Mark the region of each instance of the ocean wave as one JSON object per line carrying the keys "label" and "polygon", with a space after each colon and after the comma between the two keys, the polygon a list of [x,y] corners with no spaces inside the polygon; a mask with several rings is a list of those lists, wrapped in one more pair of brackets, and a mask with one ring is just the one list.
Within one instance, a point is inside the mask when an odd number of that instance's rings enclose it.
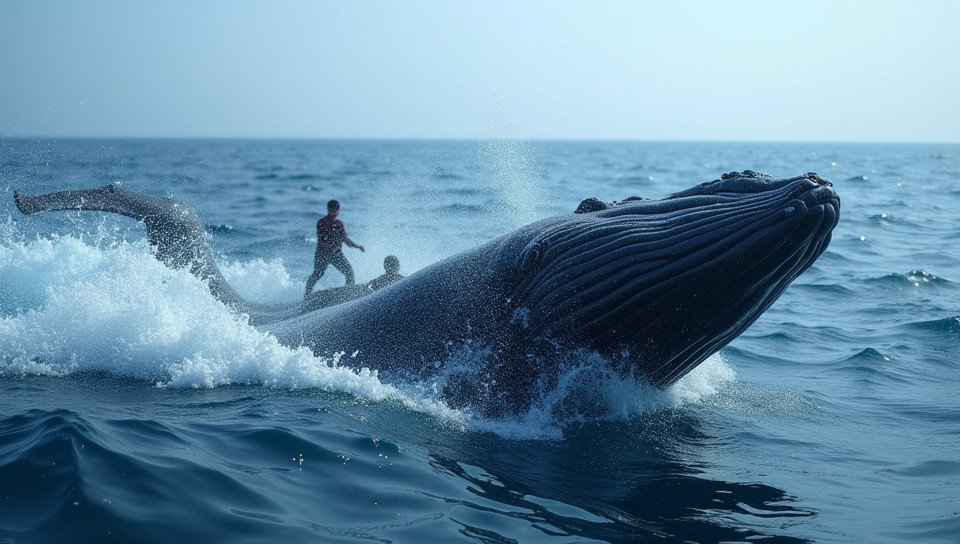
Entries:
{"label": "ocean wave", "polygon": [[[202,180],[198,177],[176,172],[169,171],[164,173],[152,172],[144,172],[142,175],[143,179],[150,180],[154,183],[176,185],[196,186],[200,184]],[[101,185],[107,182],[119,182],[116,184],[125,185],[130,183],[129,175],[122,172],[106,172],[101,174],[102,178]]]}
{"label": "ocean wave", "polygon": [[216,236],[228,236],[241,233],[232,225],[224,224],[215,225],[205,224],[205,230],[209,233]]}
{"label": "ocean wave", "polygon": [[878,277],[868,279],[867,283],[874,283],[887,284],[897,286],[905,286],[920,287],[927,286],[936,287],[945,286],[952,283],[946,279],[921,269],[917,269],[904,273],[893,273]]}
{"label": "ocean wave", "polygon": [[273,181],[275,180],[297,182],[322,181],[331,181],[339,178],[333,175],[310,173],[279,174],[273,171],[268,173],[253,175],[253,179],[260,181]]}
{"label": "ocean wave", "polygon": [[839,367],[866,371],[864,372],[877,373],[879,367],[890,363],[890,357],[873,348],[865,348],[855,354],[845,357],[833,362]]}
{"label": "ocean wave", "polygon": [[319,180],[324,179],[324,177],[316,174],[299,173],[297,174],[291,174],[284,177],[290,180],[296,181]]}
{"label": "ocean wave", "polygon": [[[82,484],[77,458],[78,452],[90,434],[89,425],[75,414],[66,410],[48,412],[34,410],[0,420],[0,434],[5,442],[0,451],[0,485],[3,489],[4,535],[18,534],[38,538],[44,537],[35,532],[45,524],[49,531],[56,531],[56,527],[43,523],[48,519],[62,519],[80,504],[82,492],[77,490]],[[51,541],[66,535],[45,535]],[[96,515],[86,507],[84,514]],[[98,502],[90,501],[95,510]]]}
{"label": "ocean wave", "polygon": [[814,295],[828,298],[833,297],[852,297],[856,292],[848,286],[840,283],[805,283],[801,280],[793,284],[790,289],[796,292],[805,292]]}
{"label": "ocean wave", "polygon": [[948,337],[960,337],[960,316],[947,317],[947,318],[925,321],[910,322],[905,326],[914,330],[927,332]]}
{"label": "ocean wave", "polygon": [[[764,333],[754,332],[747,332],[744,336],[753,340],[776,343],[800,343],[804,341],[804,336],[799,328],[791,331],[783,330],[775,330],[771,332]],[[749,353],[749,350],[745,350],[741,349],[742,352]],[[760,353],[755,354],[760,356]]]}
{"label": "ocean wave", "polygon": [[431,179],[442,181],[457,181],[465,179],[462,175],[450,171],[441,167],[437,167],[431,175]]}
{"label": "ocean wave", "polygon": [[942,380],[944,372],[949,370],[943,368],[942,364],[929,365],[930,359],[922,353],[903,345],[888,345],[876,348],[868,347],[854,354],[841,358],[823,366],[830,373],[847,375],[846,380],[851,380],[872,386],[903,387],[914,387],[920,383],[932,380],[937,381]]}
{"label": "ocean wave", "polygon": [[898,220],[887,213],[877,213],[879,214],[874,214],[869,217],[870,221],[876,224],[883,224],[894,223]]}
{"label": "ocean wave", "polygon": [[471,187],[448,187],[441,190],[440,194],[452,198],[487,197],[491,196],[492,192],[481,188]]}
{"label": "ocean wave", "polygon": [[432,208],[430,212],[434,213],[448,215],[464,215],[477,216],[486,213],[488,209],[486,206],[474,204],[456,203],[446,205]]}
{"label": "ocean wave", "polygon": [[[4,493],[4,536],[33,541],[86,541],[169,542],[171,538],[217,542],[241,525],[255,535],[268,528],[261,522],[241,518],[220,509],[224,503],[238,510],[281,515],[284,508],[251,482],[253,475],[244,476],[244,467],[233,464],[225,474],[222,460],[182,454],[182,450],[197,446],[197,440],[179,430],[155,421],[115,420],[96,424],[69,410],[42,411],[36,410],[0,421],[7,455],[0,456],[0,480]],[[287,457],[286,445],[319,458],[318,445],[302,440],[285,440],[276,446]],[[240,440],[241,448],[251,443]],[[247,468],[260,473],[258,466]],[[280,432],[285,439],[292,433]],[[270,528],[284,533],[283,528]]]}

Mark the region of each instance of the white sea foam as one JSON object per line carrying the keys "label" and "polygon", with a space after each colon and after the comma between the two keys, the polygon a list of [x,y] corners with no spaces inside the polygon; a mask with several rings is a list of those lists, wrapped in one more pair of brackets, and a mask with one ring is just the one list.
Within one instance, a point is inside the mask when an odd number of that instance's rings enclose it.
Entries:
{"label": "white sea foam", "polygon": [[304,281],[294,280],[286,268],[282,259],[277,258],[267,261],[260,259],[244,262],[234,262],[220,265],[220,269],[228,283],[239,293],[250,300],[267,303],[276,303],[294,300],[303,295]]}
{"label": "white sea foam", "polygon": [[[0,252],[0,374],[29,374],[66,375],[74,372],[99,371],[154,381],[165,387],[210,387],[241,383],[293,388],[316,387],[335,389],[379,399],[396,394],[394,389],[381,383],[374,372],[351,370],[337,360],[324,360],[303,349],[293,349],[280,345],[275,338],[248,325],[244,318],[214,299],[202,282],[185,271],[170,270],[153,258],[146,243],[122,243],[110,248],[97,248],[71,236],[2,245]],[[239,269],[271,269],[282,277],[282,267],[259,262]]]}

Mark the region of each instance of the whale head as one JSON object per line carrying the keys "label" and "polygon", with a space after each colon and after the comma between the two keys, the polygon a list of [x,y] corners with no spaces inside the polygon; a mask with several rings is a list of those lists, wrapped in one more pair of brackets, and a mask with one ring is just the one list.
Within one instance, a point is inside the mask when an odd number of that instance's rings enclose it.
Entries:
{"label": "whale head", "polygon": [[731,173],[660,200],[631,199],[620,204],[605,205],[596,200],[585,201],[574,217],[539,228],[518,255],[519,280],[512,293],[512,303],[524,313],[525,324],[557,344],[594,350],[659,387],[669,386],[741,333],[778,299],[788,285],[825,251],[839,217],[839,199],[830,182],[812,173],[783,180],[750,171]]}

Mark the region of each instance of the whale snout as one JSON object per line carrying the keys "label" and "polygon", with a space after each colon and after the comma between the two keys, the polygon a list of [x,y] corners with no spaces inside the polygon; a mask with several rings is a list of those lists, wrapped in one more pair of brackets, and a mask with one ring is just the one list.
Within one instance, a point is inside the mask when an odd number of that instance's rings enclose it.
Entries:
{"label": "whale snout", "polygon": [[827,182],[812,188],[801,195],[801,200],[809,207],[820,205],[828,205],[832,206],[838,211],[840,207],[840,200],[839,196],[835,191],[831,183]]}
{"label": "whale snout", "polygon": [[791,197],[782,208],[782,216],[787,217],[795,216],[800,212],[812,213],[817,212],[827,217],[838,218],[840,206],[840,200],[838,195],[834,190],[830,181],[820,184],[812,182],[802,182],[797,184],[791,193]]}

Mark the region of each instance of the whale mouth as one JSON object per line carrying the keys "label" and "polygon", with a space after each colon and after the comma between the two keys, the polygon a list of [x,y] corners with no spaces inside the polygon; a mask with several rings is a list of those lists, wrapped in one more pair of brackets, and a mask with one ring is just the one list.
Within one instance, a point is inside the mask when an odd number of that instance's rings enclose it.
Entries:
{"label": "whale mouth", "polygon": [[538,324],[552,336],[618,359],[660,388],[671,384],[745,330],[779,297],[789,284],[824,252],[839,218],[840,200],[829,181],[812,174],[782,180],[747,171],[706,183],[657,201],[637,200],[586,214],[580,224],[548,234],[542,269],[534,281],[527,283],[524,298]]}

